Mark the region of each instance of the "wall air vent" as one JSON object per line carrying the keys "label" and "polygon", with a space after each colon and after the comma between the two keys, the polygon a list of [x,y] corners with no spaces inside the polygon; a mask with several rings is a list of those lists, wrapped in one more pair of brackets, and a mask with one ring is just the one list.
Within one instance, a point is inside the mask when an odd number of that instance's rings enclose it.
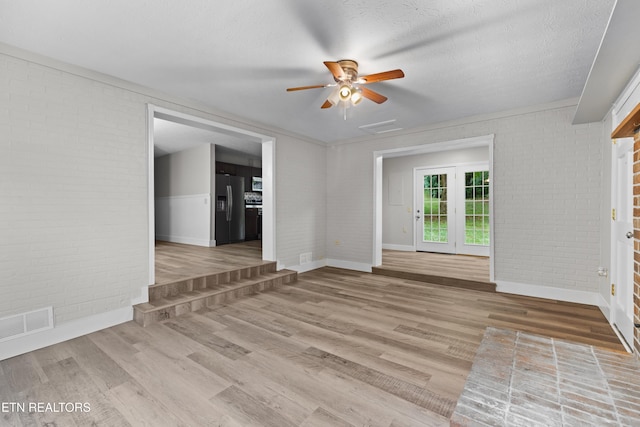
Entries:
{"label": "wall air vent", "polygon": [[53,328],[53,307],[45,307],[45,308],[18,314],[2,318],[0,318],[0,342],[3,342],[33,333]]}
{"label": "wall air vent", "polygon": [[376,134],[381,134],[404,129],[396,125],[396,119],[389,120],[370,124],[367,125],[359,126],[359,129],[369,134],[375,135]]}

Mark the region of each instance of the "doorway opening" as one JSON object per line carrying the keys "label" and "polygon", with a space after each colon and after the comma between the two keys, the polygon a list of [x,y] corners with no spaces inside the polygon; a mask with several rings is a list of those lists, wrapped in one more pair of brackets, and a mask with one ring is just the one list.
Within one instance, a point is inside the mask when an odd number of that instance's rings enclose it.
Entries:
{"label": "doorway opening", "polygon": [[275,164],[275,138],[244,129],[191,115],[148,104],[147,119],[148,145],[148,173],[149,251],[149,285],[155,284],[155,239],[156,235],[155,202],[155,191],[154,172],[155,168],[154,153],[155,146],[154,139],[154,120],[158,119],[204,130],[239,138],[259,146],[261,157],[261,184],[262,204],[261,212],[262,216],[261,233],[262,259],[266,261],[276,261],[275,220]]}
{"label": "doorway opening", "polygon": [[[411,215],[412,224],[403,225],[398,227],[399,233],[405,233],[412,237],[411,243],[390,248],[386,245],[388,249],[397,249],[416,252],[416,222],[415,207],[413,203],[407,204],[397,200],[397,193],[390,187],[392,182],[403,182],[397,177],[388,175],[388,182],[383,182],[383,165],[384,161],[401,157],[408,157],[426,154],[436,155],[461,150],[480,148],[488,151],[488,163],[485,167],[491,177],[493,172],[493,147],[494,135],[482,136],[402,148],[374,152],[374,211],[373,266],[382,266],[383,234],[383,223],[389,219],[384,217],[383,198],[387,204],[390,199],[396,198],[398,208],[407,218],[407,210]],[[471,220],[488,221],[488,237],[489,275],[490,281],[494,282],[494,264],[493,213],[492,198],[481,201],[480,205],[484,207],[485,201],[488,212],[485,219],[484,212],[477,218]],[[488,194],[492,194],[493,180],[489,179],[486,189]],[[413,188],[415,180],[408,184]],[[463,197],[462,206],[467,202]],[[472,199],[470,206],[475,207]],[[432,225],[432,218],[429,218]],[[437,218],[439,222],[441,218]]]}

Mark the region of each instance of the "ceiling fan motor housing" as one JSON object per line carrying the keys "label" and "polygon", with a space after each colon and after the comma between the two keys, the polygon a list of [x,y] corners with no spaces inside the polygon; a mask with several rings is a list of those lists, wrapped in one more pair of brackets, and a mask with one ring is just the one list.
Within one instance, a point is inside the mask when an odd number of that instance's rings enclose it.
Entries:
{"label": "ceiling fan motor housing", "polygon": [[334,80],[337,82],[346,82],[353,83],[357,80],[358,74],[358,64],[355,60],[350,60],[344,59],[346,60],[341,60],[337,61],[344,73],[345,77],[341,80],[334,76]]}

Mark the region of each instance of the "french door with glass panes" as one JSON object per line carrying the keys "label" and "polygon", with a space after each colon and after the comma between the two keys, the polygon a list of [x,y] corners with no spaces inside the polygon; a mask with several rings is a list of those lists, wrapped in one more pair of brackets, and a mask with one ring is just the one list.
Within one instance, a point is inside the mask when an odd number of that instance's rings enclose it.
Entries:
{"label": "french door with glass panes", "polygon": [[456,168],[417,169],[415,173],[416,203],[415,212],[416,228],[416,250],[430,252],[455,253],[456,249],[455,192],[455,176]]}
{"label": "french door with glass panes", "polygon": [[489,192],[489,176],[488,165],[465,165],[457,167],[458,185],[457,194],[459,210],[456,219],[458,225],[457,248],[456,253],[461,254],[484,256],[489,256],[490,233]]}
{"label": "french door with glass panes", "polygon": [[415,170],[415,189],[416,251],[465,254],[488,256],[490,236],[489,221],[489,182],[488,165],[463,165],[463,166],[440,168],[421,168]]}

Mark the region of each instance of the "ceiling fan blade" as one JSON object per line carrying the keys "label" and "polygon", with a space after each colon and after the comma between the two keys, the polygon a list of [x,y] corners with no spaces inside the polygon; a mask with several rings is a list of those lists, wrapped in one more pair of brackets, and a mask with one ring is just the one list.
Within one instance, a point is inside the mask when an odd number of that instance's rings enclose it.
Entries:
{"label": "ceiling fan blade", "polygon": [[342,68],[338,62],[325,61],[324,63],[325,65],[330,71],[336,80],[339,81],[343,80],[347,77],[344,72]]}
{"label": "ceiling fan blade", "polygon": [[364,87],[360,87],[362,94],[365,98],[369,99],[379,104],[384,103],[387,99],[388,98],[376,92]]}
{"label": "ceiling fan blade", "polygon": [[323,88],[328,86],[326,85],[310,85],[312,86],[295,87],[285,89],[288,91],[295,91],[311,89],[318,88]]}
{"label": "ceiling fan blade", "polygon": [[321,107],[321,109],[324,109],[329,108],[333,106],[333,104],[327,99],[323,104]]}
{"label": "ceiling fan blade", "polygon": [[360,77],[357,81],[361,84],[366,84],[373,83],[386,80],[395,79],[404,77],[404,72],[400,69],[393,70],[379,73],[372,74],[365,76]]}

